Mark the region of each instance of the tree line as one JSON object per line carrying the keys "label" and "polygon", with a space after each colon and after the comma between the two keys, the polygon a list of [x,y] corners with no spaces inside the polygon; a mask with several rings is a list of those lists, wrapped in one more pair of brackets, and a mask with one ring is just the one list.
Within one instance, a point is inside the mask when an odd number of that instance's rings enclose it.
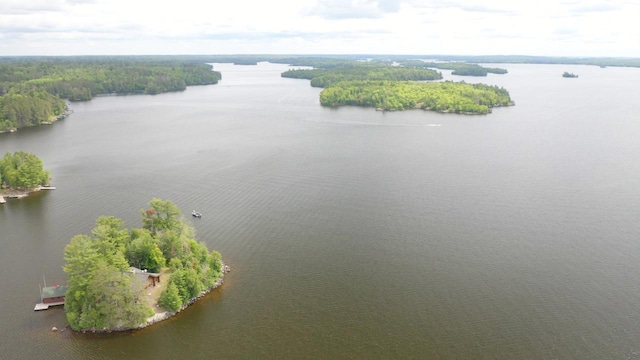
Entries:
{"label": "tree line", "polygon": [[430,69],[411,68],[390,66],[381,64],[366,64],[314,69],[293,69],[282,73],[281,76],[288,78],[306,79],[311,80],[310,85],[316,87],[328,87],[338,82],[343,81],[370,80],[415,81],[438,80],[443,78],[440,73]]}
{"label": "tree line", "polygon": [[501,74],[505,74],[508,72],[506,69],[500,68],[484,67],[477,64],[462,62],[429,62],[418,60],[407,60],[399,63],[401,66],[417,68],[432,68],[452,70],[452,75],[471,76],[487,76],[488,73]]}
{"label": "tree line", "polygon": [[180,59],[145,57],[46,57],[20,58],[0,58],[0,131],[34,125],[49,121],[63,113],[66,104],[63,99],[74,101],[89,100],[96,95],[105,94],[156,94],[164,92],[185,90],[186,86],[216,84],[221,78],[221,73],[212,70],[211,65],[186,59]]}
{"label": "tree line", "polygon": [[167,200],[154,199],[149,202],[149,209],[141,211],[143,227],[126,230],[123,221],[111,216],[99,216],[90,236],[83,234],[74,236],[64,250],[64,270],[68,276],[68,287],[65,299],[65,314],[70,327],[77,331],[123,330],[140,327],[154,312],[145,296],[144,284],[129,271],[131,266],[153,272],[171,273],[168,283],[157,303],[170,312],[176,311],[207,289],[212,288],[223,272],[220,252],[208,250],[206,244],[195,241],[195,230],[185,221],[176,205]]}
{"label": "tree line", "polygon": [[43,161],[34,154],[20,151],[14,153],[8,152],[5,155],[0,161],[0,182],[2,186],[14,189],[21,189],[26,190],[34,188],[41,185],[47,185],[49,182],[49,171],[45,170],[43,166]]}

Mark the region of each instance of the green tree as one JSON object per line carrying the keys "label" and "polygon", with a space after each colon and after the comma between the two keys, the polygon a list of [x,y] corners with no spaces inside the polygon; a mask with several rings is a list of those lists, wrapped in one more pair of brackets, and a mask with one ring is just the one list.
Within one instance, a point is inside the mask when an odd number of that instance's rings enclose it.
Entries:
{"label": "green tree", "polygon": [[131,265],[141,269],[146,269],[152,272],[158,272],[165,266],[166,262],[162,252],[148,230],[144,229],[134,229],[131,233],[131,237],[132,239],[127,248],[126,253],[126,258]]}
{"label": "green tree", "polygon": [[65,263],[63,270],[67,273],[68,279],[68,287],[65,298],[65,311],[67,320],[72,328],[75,330],[81,329],[80,322],[87,295],[87,288],[92,279],[93,271],[97,267],[97,262],[100,257],[90,237],[86,235],[77,235],[72,238],[69,244],[65,245],[64,254]]}
{"label": "green tree", "polygon": [[132,277],[129,273],[124,272],[100,259],[93,271],[92,278],[87,287],[86,298],[83,307],[83,311],[80,317],[79,326],[84,329],[127,329],[137,327],[144,323],[147,317],[153,314],[153,311],[142,297],[144,293],[144,287],[136,277]]}
{"label": "green tree", "polygon": [[49,180],[49,172],[44,170],[42,160],[32,153],[19,151],[14,153],[7,152],[4,157],[0,160],[0,174],[6,185],[11,188],[17,188],[30,189],[38,186],[47,184]]}
{"label": "green tree", "polygon": [[178,289],[175,283],[170,281],[165,291],[161,295],[159,299],[158,304],[165,309],[172,312],[178,311],[182,306],[182,300],[178,291]]}
{"label": "green tree", "polygon": [[179,229],[180,222],[178,217],[180,214],[178,207],[172,202],[170,200],[164,201],[155,197],[149,204],[150,208],[147,210],[142,212],[143,216],[143,228],[150,230],[153,235],[159,232],[162,232],[166,230],[175,230]]}
{"label": "green tree", "polygon": [[125,257],[126,244],[129,242],[129,235],[126,229],[122,229],[124,222],[120,219],[110,216],[101,216],[96,220],[96,225],[92,231],[94,238],[94,245],[101,256],[107,263],[122,271],[127,270],[130,266]]}

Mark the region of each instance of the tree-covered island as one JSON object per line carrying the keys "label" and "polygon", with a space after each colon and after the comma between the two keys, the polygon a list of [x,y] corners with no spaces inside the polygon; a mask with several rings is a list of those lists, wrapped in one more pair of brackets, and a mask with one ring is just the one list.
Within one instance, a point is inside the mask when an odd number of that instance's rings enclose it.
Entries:
{"label": "tree-covered island", "polygon": [[72,330],[99,332],[120,331],[140,328],[173,315],[222,283],[225,267],[218,252],[208,250],[205,243],[195,241],[195,229],[185,221],[176,205],[169,201],[154,198],[149,205],[149,209],[141,211],[143,228],[125,229],[122,220],[111,216],[103,216],[97,219],[96,224],[90,235],[76,235],[64,249],[64,270],[69,277],[64,307],[67,320]]}
{"label": "tree-covered island", "polygon": [[360,64],[356,63],[348,66],[314,69],[295,69],[289,70],[281,74],[282,77],[312,80],[310,81],[311,86],[326,88],[338,82],[343,81],[371,80],[416,81],[438,80],[442,79],[442,75],[437,71],[430,69],[410,68],[389,66],[381,63],[368,63]]}
{"label": "tree-covered island", "polygon": [[13,153],[7,152],[0,161],[0,181],[1,187],[0,192],[0,196],[12,195],[17,197],[27,195],[30,191],[39,190],[41,186],[46,186],[50,184],[49,171],[44,169],[43,161],[34,154],[21,151]]}
{"label": "tree-covered island", "polygon": [[0,58],[0,132],[9,131],[24,127],[50,123],[64,117],[67,105],[64,99],[74,101],[89,100],[96,95],[109,94],[156,94],[164,92],[185,90],[187,86],[215,84],[221,79],[221,73],[212,70],[211,65],[188,58],[142,57],[18,57]]}
{"label": "tree-covered island", "polygon": [[[389,111],[411,109],[423,109],[446,113],[450,112],[466,114],[486,114],[491,112],[491,108],[501,106],[509,106],[514,104],[507,90],[503,88],[481,84],[470,84],[463,82],[425,82],[425,81],[443,79],[440,72],[426,68],[428,64],[420,61],[421,66],[394,66],[380,62],[357,62],[345,63],[343,59],[341,64],[336,61],[329,62],[330,66],[316,69],[294,69],[281,73],[283,77],[302,79],[310,79],[311,86],[324,87],[319,97],[322,106],[339,106],[348,105],[374,107],[379,110]],[[482,71],[488,70],[482,67]]]}
{"label": "tree-covered island", "polygon": [[417,109],[431,110],[445,113],[450,112],[466,114],[485,114],[490,113],[492,107],[513,105],[508,92],[503,88],[481,84],[470,84],[462,82],[438,82],[428,83],[422,82],[370,81],[345,81],[326,88],[320,93],[320,104],[327,106],[335,106],[350,105],[374,107],[380,110],[394,110]]}

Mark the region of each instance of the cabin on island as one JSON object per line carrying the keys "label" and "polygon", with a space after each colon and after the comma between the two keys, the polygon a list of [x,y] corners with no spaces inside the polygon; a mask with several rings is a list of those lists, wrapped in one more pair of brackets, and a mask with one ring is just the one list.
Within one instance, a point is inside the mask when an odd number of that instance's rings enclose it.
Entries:
{"label": "cabin on island", "polygon": [[41,293],[42,303],[52,305],[59,305],[64,304],[66,291],[67,291],[67,285],[55,285],[51,287],[46,287],[42,288]]}
{"label": "cabin on island", "polygon": [[151,273],[146,270],[142,270],[135,267],[130,267],[130,272],[135,275],[136,278],[143,284],[145,289],[150,287],[154,287],[160,283],[160,273]]}

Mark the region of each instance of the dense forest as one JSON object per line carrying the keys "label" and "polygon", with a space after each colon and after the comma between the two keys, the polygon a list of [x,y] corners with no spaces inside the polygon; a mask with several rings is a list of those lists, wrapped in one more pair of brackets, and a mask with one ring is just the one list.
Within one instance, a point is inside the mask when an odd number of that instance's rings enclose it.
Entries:
{"label": "dense forest", "polygon": [[187,60],[147,57],[72,57],[68,58],[54,57],[20,58],[0,58],[0,131],[35,125],[54,120],[64,113],[66,106],[64,99],[73,100],[88,100],[97,95],[104,94],[155,94],[164,92],[184,90],[187,86],[213,84],[220,80],[221,74],[212,70],[211,65]]}
{"label": "dense forest", "polygon": [[[340,106],[344,105],[367,106],[386,111],[418,108],[428,110],[469,114],[489,114],[492,107],[514,105],[508,91],[502,88],[480,84],[454,83],[449,81],[432,83],[423,81],[443,79],[441,73],[429,68],[436,64],[415,60],[408,60],[400,65],[376,61],[361,61],[329,58],[322,61],[304,61],[300,63],[307,65],[312,63],[320,68],[308,69],[293,69],[282,73],[282,77],[310,80],[312,86],[324,88],[320,95],[320,103],[324,106]],[[455,63],[437,64],[439,68],[454,69],[460,73],[481,76],[489,71],[500,73],[507,73],[504,69],[485,68],[475,64]]]}
{"label": "dense forest", "polygon": [[392,66],[377,64],[369,64],[365,63],[346,66],[315,69],[297,69],[289,70],[281,74],[282,77],[302,79],[307,79],[311,80],[311,86],[318,87],[328,87],[340,81],[369,80],[415,81],[436,80],[443,79],[440,73],[430,69],[409,68]]}
{"label": "dense forest", "polygon": [[49,182],[49,171],[44,169],[42,160],[34,154],[20,151],[13,153],[7,152],[4,157],[0,160],[0,183],[3,187],[7,187],[13,189],[29,190],[42,185],[47,185]]}
{"label": "dense forest", "polygon": [[157,301],[158,305],[171,312],[179,310],[203,292],[213,287],[222,275],[221,255],[216,251],[209,251],[204,243],[198,243],[195,239],[195,229],[185,221],[176,205],[169,201],[154,198],[149,204],[149,209],[141,211],[143,227],[129,230],[123,228],[123,220],[110,216],[99,217],[90,235],[76,235],[64,249],[64,270],[68,275],[68,287],[65,299],[65,314],[70,327],[77,331],[123,330],[141,327],[153,313],[153,302],[146,293],[144,285],[130,270],[131,266],[153,273],[162,273],[160,283],[166,286]]}
{"label": "dense forest", "polygon": [[492,107],[514,105],[506,89],[482,84],[469,84],[462,82],[435,82],[431,83],[417,82],[371,81],[345,81],[324,89],[319,96],[321,104],[327,106],[353,105],[374,107],[381,110],[400,110],[417,108],[442,112],[449,112],[473,114],[486,114],[490,112]]}

